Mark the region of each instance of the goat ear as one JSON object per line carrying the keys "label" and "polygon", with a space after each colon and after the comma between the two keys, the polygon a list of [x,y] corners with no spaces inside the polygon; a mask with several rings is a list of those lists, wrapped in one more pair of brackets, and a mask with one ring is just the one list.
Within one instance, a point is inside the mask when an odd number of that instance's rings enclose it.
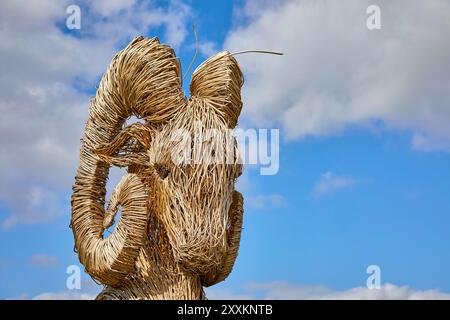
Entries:
{"label": "goat ear", "polygon": [[218,115],[227,123],[230,128],[235,128],[242,108],[241,93],[241,88],[243,84],[243,76],[239,66],[235,58],[228,52],[220,52],[207,60],[203,63],[194,71],[190,86],[191,97],[198,99],[202,99],[206,103],[214,108]]}

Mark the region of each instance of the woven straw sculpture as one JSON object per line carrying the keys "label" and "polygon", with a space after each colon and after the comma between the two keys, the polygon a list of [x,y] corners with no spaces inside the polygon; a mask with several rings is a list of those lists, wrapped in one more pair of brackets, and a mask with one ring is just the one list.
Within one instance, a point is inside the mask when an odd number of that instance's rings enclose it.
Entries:
{"label": "woven straw sculpture", "polygon": [[[200,65],[193,74],[190,86],[191,97],[187,100],[182,93],[179,62],[171,48],[160,43],[157,38],[149,39],[138,37],[114,57],[101,81],[95,96],[91,102],[80,153],[80,161],[73,188],[71,225],[79,258],[88,274],[106,286],[96,299],[205,299],[203,288],[224,280],[231,271],[237,255],[242,227],[243,201],[242,195],[234,189],[235,180],[242,173],[235,139],[224,133],[224,139],[200,139],[200,151],[188,153],[188,162],[174,163],[174,151],[178,147],[174,132],[205,133],[212,128],[226,133],[236,126],[242,105],[240,94],[243,78],[237,60],[228,52],[218,53]],[[105,209],[106,184],[110,166],[127,167],[127,173],[115,188]],[[230,140],[233,158],[225,163],[197,161],[230,151]],[[114,224],[114,219],[120,208],[121,215],[112,233],[108,235],[104,232]],[[127,126],[126,122],[132,115],[143,120]],[[199,141],[194,140],[189,145],[189,149]]]}

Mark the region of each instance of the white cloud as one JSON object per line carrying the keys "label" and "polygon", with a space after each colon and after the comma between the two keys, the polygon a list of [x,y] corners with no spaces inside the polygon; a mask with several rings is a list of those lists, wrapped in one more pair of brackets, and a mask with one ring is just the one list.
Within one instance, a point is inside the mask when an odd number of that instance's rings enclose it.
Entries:
{"label": "white cloud", "polygon": [[202,55],[209,58],[211,56],[220,51],[217,47],[216,43],[215,43],[211,41],[207,41],[199,44],[199,50]]}
{"label": "white cloud", "polygon": [[[366,0],[349,0],[344,3],[328,0],[287,0],[279,2],[263,2],[248,0],[239,14],[244,22],[229,34],[224,46],[226,50],[264,49],[284,52],[285,56],[253,55],[237,56],[246,77],[246,83],[243,88],[244,114],[258,125],[278,124],[284,127],[289,138],[331,134],[344,129],[349,125],[369,126],[372,122],[382,120],[388,129],[407,130],[422,133],[431,138],[413,142],[416,149],[424,150],[450,147],[450,141],[450,65],[450,38],[446,36],[450,31],[450,2],[443,0],[420,1],[381,1],[377,3],[381,8],[381,30],[370,31],[366,27],[366,8],[373,2]],[[431,148],[426,145],[436,139],[440,142]]]}
{"label": "white cloud", "polygon": [[229,290],[221,289],[217,289],[213,287],[209,287],[204,289],[208,300],[250,300],[255,298],[252,295],[247,293],[247,294],[236,293]]}
{"label": "white cloud", "polygon": [[346,290],[339,291],[333,290],[328,287],[318,285],[314,286],[289,283],[290,282],[278,281],[280,282],[259,283],[247,284],[244,288],[243,292],[236,293],[212,289],[206,291],[209,298],[214,299],[266,299],[307,300],[311,299],[318,300],[417,300],[440,299],[450,299],[450,294],[435,289],[429,290],[418,290],[405,286],[397,286],[389,283],[382,285],[380,289],[370,289],[363,287],[357,287]]}
{"label": "white cloud", "polygon": [[339,176],[334,175],[332,172],[325,172],[317,181],[314,186],[313,195],[316,197],[320,197],[324,195],[329,194],[333,192],[338,189],[344,188],[355,184],[355,180],[349,177]]}
{"label": "white cloud", "polygon": [[63,290],[65,291],[55,292],[46,292],[39,294],[32,298],[32,300],[94,300],[96,297],[96,295],[88,293],[83,292],[79,290]]}
{"label": "white cloud", "polygon": [[0,112],[2,116],[0,127],[0,175],[3,181],[0,185],[0,205],[9,212],[0,218],[0,224],[4,229],[19,224],[29,224],[49,221],[62,216],[68,216],[70,211],[68,197],[78,161],[79,144],[88,110],[89,96],[84,89],[94,89],[100,77],[116,52],[133,37],[142,34],[153,34],[152,29],[158,27],[164,31],[162,40],[177,48],[185,38],[187,21],[190,16],[190,7],[174,0],[167,8],[154,7],[152,3],[141,1],[78,1],[81,8],[81,30],[62,30],[57,26],[65,26],[67,15],[66,10],[71,1],[40,1],[6,0],[0,2],[0,20],[2,24],[0,31]]}
{"label": "white cloud", "polygon": [[277,208],[282,207],[286,205],[286,201],[284,197],[282,195],[276,194],[269,194],[267,195],[252,195],[246,196],[245,201],[245,203],[249,205],[251,208],[260,210],[264,209],[273,208]]}
{"label": "white cloud", "polygon": [[43,267],[50,267],[57,266],[59,263],[59,259],[55,256],[48,255],[44,254],[35,254],[30,257],[29,261],[31,265]]}
{"label": "white cloud", "polygon": [[99,0],[101,1],[96,0],[98,1],[93,1],[91,2],[92,8],[98,12],[103,16],[109,16],[118,12],[122,10],[126,10],[128,8],[133,6],[136,2],[135,0]]}
{"label": "white cloud", "polygon": [[23,294],[22,297],[23,299],[44,300],[94,300],[101,291],[103,290],[104,286],[100,284],[95,283],[91,277],[84,275],[81,280],[81,289],[68,290],[68,289],[57,291],[55,292],[49,291],[38,294],[33,297],[28,294]]}
{"label": "white cloud", "polygon": [[[279,300],[277,299],[294,300],[396,300],[411,300],[450,299],[450,293],[446,293],[436,289],[426,290],[419,290],[411,288],[407,286],[397,286],[389,283],[382,285],[380,289],[370,289],[363,287],[357,287],[341,291],[333,290],[327,286],[317,285],[304,285],[286,282],[287,281],[275,281],[277,282],[257,283],[244,284],[242,290],[236,291],[223,288],[210,287],[205,289],[207,298],[211,300],[241,300],[262,299]],[[64,290],[57,292],[45,292],[35,296],[31,299],[38,300],[93,300],[98,294],[98,290],[94,292],[88,292],[80,290]]]}

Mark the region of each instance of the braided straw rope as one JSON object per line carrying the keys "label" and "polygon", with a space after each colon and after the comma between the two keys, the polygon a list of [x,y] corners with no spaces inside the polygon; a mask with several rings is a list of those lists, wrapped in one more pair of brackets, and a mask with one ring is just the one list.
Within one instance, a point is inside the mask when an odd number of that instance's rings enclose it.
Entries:
{"label": "braided straw rope", "polygon": [[[71,224],[80,261],[91,276],[106,286],[97,299],[205,299],[203,288],[222,281],[230,274],[237,255],[242,227],[243,198],[234,188],[235,181],[242,171],[235,139],[228,131],[236,126],[242,105],[240,94],[243,78],[238,63],[229,52],[218,53],[203,63],[193,74],[190,87],[192,98],[186,99],[183,95],[180,78],[180,65],[172,49],[159,43],[158,38],[148,39],[139,36],[114,57],[99,85],[96,96],[92,99],[80,151],[80,160],[73,188]],[[199,145],[199,149],[191,152],[187,162],[174,163],[173,155],[180,143],[172,138],[179,129],[193,137],[199,134],[205,138],[191,140],[188,147]],[[127,168],[127,173],[112,192],[106,211],[105,206],[106,184],[111,165]],[[206,159],[230,153],[231,145],[232,162],[211,162]],[[106,237],[105,230],[111,226],[120,207],[121,216],[113,232]],[[126,122],[133,114],[144,121],[126,126]],[[211,128],[219,132],[218,136],[207,136]]]}

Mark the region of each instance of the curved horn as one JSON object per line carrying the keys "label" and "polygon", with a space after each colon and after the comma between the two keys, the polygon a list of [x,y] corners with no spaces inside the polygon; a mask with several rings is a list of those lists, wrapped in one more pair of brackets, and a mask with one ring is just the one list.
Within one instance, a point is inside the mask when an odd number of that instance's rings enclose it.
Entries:
{"label": "curved horn", "polygon": [[[185,101],[180,84],[180,66],[172,49],[159,43],[158,38],[148,39],[140,37],[135,39],[124,49],[115,56],[102,79],[96,94],[90,104],[90,109],[80,152],[80,160],[72,195],[72,215],[71,226],[74,232],[75,244],[81,262],[91,276],[105,284],[113,286],[119,284],[129,272],[134,271],[134,262],[145,237],[147,220],[146,215],[146,191],[137,175],[128,175],[119,184],[112,201],[123,206],[121,221],[109,237],[103,238],[104,229],[106,185],[110,164],[97,155],[96,151],[111,143],[119,134],[125,120],[133,114],[157,126],[168,121],[177,110]],[[133,194],[123,191],[126,189],[133,190]]]}

